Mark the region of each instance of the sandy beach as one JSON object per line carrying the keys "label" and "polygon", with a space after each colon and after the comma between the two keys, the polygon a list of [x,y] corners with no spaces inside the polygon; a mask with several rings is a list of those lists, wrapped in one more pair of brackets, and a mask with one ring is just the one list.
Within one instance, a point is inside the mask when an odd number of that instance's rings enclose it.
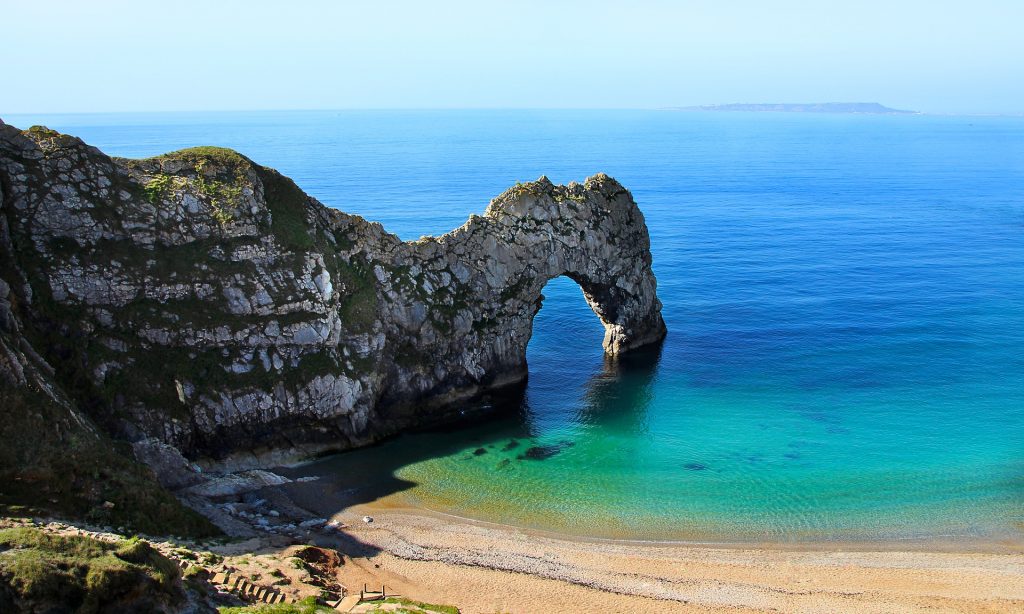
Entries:
{"label": "sandy beach", "polygon": [[[348,509],[337,517],[348,524],[347,538],[366,547],[366,556],[352,556],[341,572],[341,581],[351,588],[386,585],[389,590],[429,602],[457,604],[464,612],[764,612],[1024,612],[1024,552],[1018,543],[958,544],[916,543],[901,550],[899,543],[878,547],[862,544],[819,544],[710,547],[673,544],[598,542],[553,537],[414,510],[365,505]],[[363,523],[362,515],[372,515],[373,523]]]}

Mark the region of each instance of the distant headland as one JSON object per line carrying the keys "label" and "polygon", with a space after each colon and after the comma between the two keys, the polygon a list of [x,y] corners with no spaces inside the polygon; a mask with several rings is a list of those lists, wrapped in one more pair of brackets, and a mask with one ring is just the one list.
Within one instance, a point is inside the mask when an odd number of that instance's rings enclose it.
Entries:
{"label": "distant headland", "polygon": [[673,107],[668,110],[685,111],[719,111],[742,112],[781,112],[804,113],[833,113],[856,114],[919,114],[917,111],[894,109],[875,102],[860,103],[838,102],[828,103],[740,103],[683,107]]}

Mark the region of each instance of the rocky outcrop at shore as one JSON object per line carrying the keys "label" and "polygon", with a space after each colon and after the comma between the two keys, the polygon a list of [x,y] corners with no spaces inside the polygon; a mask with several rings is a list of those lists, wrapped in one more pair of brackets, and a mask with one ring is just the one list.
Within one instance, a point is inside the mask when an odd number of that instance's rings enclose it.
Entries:
{"label": "rocky outcrop at shore", "polygon": [[580,184],[554,185],[545,178],[510,188],[460,228],[441,236],[404,242],[375,223],[321,205],[284,176],[228,149],[194,148],[143,160],[114,159],[76,138],[40,127],[24,131],[0,123],[0,247],[4,358],[0,365],[14,385],[25,387],[18,365],[30,361],[37,376],[34,391],[65,404],[117,439],[134,442],[136,455],[163,469],[167,480],[186,486],[196,458],[286,450],[303,453],[361,445],[411,426],[457,417],[457,401],[526,377],[526,349],[546,282],[562,274],[575,280],[605,327],[604,351],[613,355],[662,339],[664,333],[644,218],[627,189],[601,173]]}

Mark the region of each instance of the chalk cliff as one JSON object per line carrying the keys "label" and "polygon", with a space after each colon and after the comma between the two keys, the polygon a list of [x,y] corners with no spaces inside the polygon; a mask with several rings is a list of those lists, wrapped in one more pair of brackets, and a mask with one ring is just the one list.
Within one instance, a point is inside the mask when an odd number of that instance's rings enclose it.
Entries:
{"label": "chalk cliff", "polygon": [[280,174],[228,149],[196,148],[142,160],[113,159],[76,138],[39,127],[24,131],[0,123],[0,276],[0,306],[5,304],[0,366],[12,386],[30,386],[16,364],[31,364],[35,391],[69,406],[116,439],[134,442],[140,458],[159,456],[168,444],[191,459],[254,451],[339,449],[362,444],[411,426],[457,416],[459,400],[526,377],[525,353],[545,282],[563,274],[576,281],[605,327],[604,351],[613,355],[662,339],[664,333],[644,218],[627,189],[601,173],[580,184],[557,186],[544,179],[512,187],[461,227],[444,235],[405,243],[376,224],[322,205]]}

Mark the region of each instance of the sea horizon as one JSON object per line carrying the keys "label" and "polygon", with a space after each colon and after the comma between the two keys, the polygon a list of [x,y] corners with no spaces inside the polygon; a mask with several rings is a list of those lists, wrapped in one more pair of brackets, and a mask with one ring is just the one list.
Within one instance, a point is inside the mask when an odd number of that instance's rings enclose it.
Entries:
{"label": "sea horizon", "polygon": [[[95,116],[127,116],[224,115],[237,116],[251,114],[296,113],[399,112],[590,112],[660,112],[683,113],[777,114],[786,113],[797,115],[852,115],[856,116],[891,115],[886,113],[830,112],[813,113],[790,111],[727,111],[696,108],[701,107],[720,106],[716,104],[685,106],[645,106],[579,107],[575,106],[555,107],[511,107],[505,106],[483,107],[454,107],[432,106],[416,107],[335,107],[311,108],[221,109],[186,109],[146,110],[17,112],[0,112],[0,119],[19,128],[26,128],[37,120],[49,118]],[[993,111],[926,111],[912,110],[907,115],[941,117],[1024,118],[1024,111],[1003,112]],[[31,123],[22,127],[26,119]]]}

